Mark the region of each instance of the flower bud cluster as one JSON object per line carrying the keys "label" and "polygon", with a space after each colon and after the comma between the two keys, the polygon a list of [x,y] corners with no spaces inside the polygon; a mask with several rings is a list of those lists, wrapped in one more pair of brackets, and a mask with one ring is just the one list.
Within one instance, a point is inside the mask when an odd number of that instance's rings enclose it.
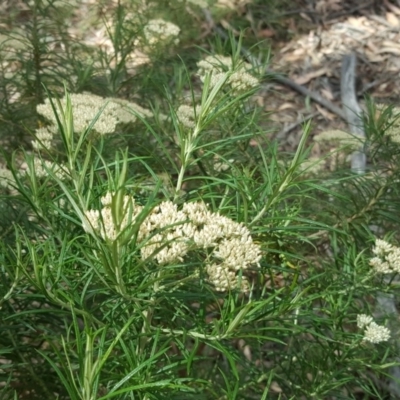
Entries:
{"label": "flower bud cluster", "polygon": [[363,138],[357,137],[345,131],[337,130],[339,129],[330,130],[324,131],[320,133],[314,137],[314,141],[318,143],[324,143],[328,145],[326,146],[332,147],[332,144],[336,144],[340,148],[346,148],[349,152],[357,150],[363,143]]}
{"label": "flower bud cluster", "polygon": [[[240,272],[258,264],[261,258],[261,251],[259,246],[253,242],[249,231],[242,223],[238,223],[225,216],[210,211],[203,202],[185,203],[179,210],[177,205],[169,201],[165,201],[156,206],[146,217],[140,226],[137,238],[142,260],[154,260],[160,265],[168,265],[183,262],[189,251],[197,251],[206,254],[207,263],[206,268],[209,282],[213,284],[217,291],[224,291],[239,287],[243,291],[248,291],[250,286],[246,276],[240,276]],[[117,225],[112,210],[112,200],[113,194],[109,193],[102,199],[103,207],[101,211],[95,210],[87,210],[86,215],[87,222],[83,224],[86,231],[93,229],[105,240],[116,240],[120,232],[128,227],[142,211],[143,207],[136,204],[133,198],[128,196],[124,200],[124,208],[127,216]]]}
{"label": "flower bud cluster", "polygon": [[[70,94],[73,113],[74,132],[81,133],[85,131],[96,117],[98,117],[92,129],[100,135],[106,135],[115,132],[117,125],[120,124],[134,123],[137,119],[136,113],[143,117],[152,117],[152,113],[136,104],[124,100],[111,98],[107,99],[88,93],[83,94]],[[37,106],[37,112],[52,124],[46,128],[39,128],[36,132],[37,139],[33,143],[33,147],[38,150],[45,148],[49,150],[52,145],[54,135],[57,130],[57,120],[49,99],[46,99],[45,103]],[[65,110],[66,104],[66,97],[60,100],[61,105]],[[101,115],[97,114],[102,110]]]}
{"label": "flower bud cluster", "polygon": [[170,44],[178,45],[179,39],[180,28],[176,25],[170,22],[166,21],[162,19],[153,19],[148,22],[144,27],[143,32],[145,41],[143,44],[141,39],[137,39],[135,42],[135,46],[141,46],[145,48],[147,46],[151,47],[160,46],[166,46]]}
{"label": "flower bud cluster", "polygon": [[[84,221],[83,225],[85,230],[89,232],[93,229],[95,232],[99,233],[103,240],[114,241],[118,239],[119,234],[123,232],[142,210],[142,207],[135,204],[135,199],[130,196],[124,196],[122,203],[122,212],[120,213],[113,212],[113,206],[112,201],[114,194],[109,192],[101,198],[102,208],[101,210],[88,210],[85,214],[87,221]],[[117,214],[123,215],[118,222]]]}
{"label": "flower bud cluster", "polygon": [[390,340],[390,331],[388,328],[379,325],[374,322],[372,317],[368,316],[364,314],[357,315],[357,326],[361,329],[365,329],[364,336],[363,340],[372,343],[376,344],[382,342]]}
{"label": "flower bud cluster", "polygon": [[[49,175],[49,171],[53,172],[58,179],[63,180],[67,178],[66,170],[64,165],[55,163],[50,161],[39,158],[34,158],[33,163],[34,171],[34,175],[38,178],[45,178]],[[25,173],[29,174],[31,172],[28,168]]]}
{"label": "flower bud cluster", "polygon": [[11,190],[15,181],[14,177],[11,171],[7,169],[0,166],[0,187],[7,189]]}
{"label": "flower bud cluster", "polygon": [[375,247],[373,248],[373,252],[375,255],[375,257],[371,258],[369,263],[374,269],[378,273],[383,274],[396,273],[400,273],[400,248],[392,245],[385,241],[380,239],[376,239],[375,243]]}
{"label": "flower bud cluster", "polygon": [[202,81],[204,82],[207,73],[211,73],[211,78],[210,83],[211,87],[215,86],[220,79],[227,73],[229,73],[227,83],[235,93],[241,93],[253,89],[259,85],[260,81],[249,72],[253,68],[252,65],[246,62],[242,62],[234,67],[233,63],[231,58],[219,55],[215,56],[208,56],[203,60],[197,63],[198,69],[197,73]]}
{"label": "flower bud cluster", "polygon": [[36,134],[36,140],[32,141],[32,147],[36,150],[47,149],[51,149],[53,146],[53,140],[55,131],[55,127],[54,126],[51,126],[47,127],[43,127],[36,129],[35,136]]}
{"label": "flower bud cluster", "polygon": [[187,105],[180,105],[176,113],[179,120],[182,124],[185,127],[193,130],[196,124],[196,117],[198,117],[201,111],[201,106],[197,105],[194,109],[193,106]]}

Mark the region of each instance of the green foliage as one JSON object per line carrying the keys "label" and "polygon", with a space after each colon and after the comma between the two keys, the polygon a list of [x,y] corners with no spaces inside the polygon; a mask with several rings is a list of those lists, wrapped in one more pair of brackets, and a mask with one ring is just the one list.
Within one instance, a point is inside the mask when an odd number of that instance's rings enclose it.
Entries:
{"label": "green foliage", "polygon": [[[366,115],[368,170],[365,175],[354,175],[342,167],[313,176],[303,167],[308,158],[310,125],[305,125],[296,154],[283,155],[260,126],[260,114],[252,98],[256,87],[238,91],[233,77],[240,70],[260,79],[256,67],[249,69],[240,58],[240,49],[234,39],[199,49],[195,40],[200,13],[196,6],[185,3],[149,2],[155,6],[142,9],[142,2],[118,2],[117,7],[102,5],[111,49],[90,47],[72,38],[66,22],[76,17],[76,9],[66,3],[36,0],[27,4],[28,22],[14,9],[11,17],[23,27],[1,38],[0,53],[4,61],[1,116],[2,137],[15,152],[2,154],[10,174],[1,180],[0,255],[0,395],[2,399],[235,399],[356,398],[355,389],[361,387],[365,398],[385,398],[387,387],[378,384],[392,374],[398,353],[396,316],[389,309],[378,311],[376,300],[396,294],[398,287],[397,273],[387,276],[376,274],[370,264],[376,238],[398,243],[400,160],[398,143],[384,133],[397,124],[396,110],[390,107],[376,119],[376,110],[371,101]],[[244,241],[232,253],[246,247],[249,241],[263,256],[239,265],[225,291],[210,278],[213,262],[225,266],[221,246],[231,238],[226,232],[203,248],[187,234],[184,250],[172,261],[162,263],[159,256],[182,240],[182,235],[167,236],[187,228],[191,221],[187,219],[165,223],[143,235],[143,228],[166,203],[180,213],[187,204],[205,204],[211,216],[233,226]],[[356,320],[361,313],[372,317],[391,330],[392,340],[375,345],[365,340]],[[146,32],[147,21],[156,18],[172,21],[181,28],[180,44],[161,38],[154,46]],[[76,130],[84,117],[74,102],[74,94],[84,91],[109,98],[95,109],[84,129]],[[231,57],[231,66],[223,63],[220,53],[215,71],[198,75],[196,63],[216,49],[225,49],[224,57]],[[110,106],[116,114],[115,131],[103,135],[99,127]],[[130,56],[139,45],[148,52],[148,64],[132,66]],[[47,98],[54,124],[36,106]],[[100,24],[93,9],[87,16],[87,26]],[[52,146],[47,146],[40,129],[50,129]],[[33,150],[28,138],[39,143]],[[199,222],[198,232],[209,223]],[[111,233],[104,232],[111,220]],[[144,253],[151,244],[154,250]]]}

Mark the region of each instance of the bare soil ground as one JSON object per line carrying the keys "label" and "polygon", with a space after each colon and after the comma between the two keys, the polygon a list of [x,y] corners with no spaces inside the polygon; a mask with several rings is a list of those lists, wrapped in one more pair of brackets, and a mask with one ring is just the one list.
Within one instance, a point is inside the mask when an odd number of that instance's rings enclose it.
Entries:
{"label": "bare soil ground", "polygon": [[[357,75],[357,88],[361,107],[365,106],[365,96],[371,97],[376,103],[398,104],[400,91],[399,75],[400,69],[400,1],[360,1],[319,0],[315,1],[296,1],[284,12],[277,28],[260,24],[263,14],[268,12],[268,6],[249,7],[244,13],[247,20],[258,21],[258,37],[267,38],[272,47],[272,59],[271,68],[277,73],[284,74],[295,82],[322,96],[341,108],[340,93],[341,62],[344,55],[355,52],[358,60]],[[274,124],[277,131],[276,136],[286,150],[295,148],[301,133],[301,122],[312,116],[313,135],[329,129],[337,129],[348,130],[345,122],[338,116],[287,87],[272,81],[266,83],[265,88],[260,97],[260,101]]]}

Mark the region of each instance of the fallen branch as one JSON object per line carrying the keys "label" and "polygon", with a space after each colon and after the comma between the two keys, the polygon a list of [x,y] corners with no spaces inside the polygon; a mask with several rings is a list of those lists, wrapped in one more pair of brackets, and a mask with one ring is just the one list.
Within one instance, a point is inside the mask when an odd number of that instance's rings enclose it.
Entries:
{"label": "fallen branch", "polygon": [[[356,76],[356,62],[357,60],[355,52],[345,56],[344,56],[342,61],[341,76],[341,97],[343,108],[350,131],[354,136],[364,139],[366,135],[364,130],[362,118],[362,110],[358,103],[355,86]],[[351,170],[356,173],[364,173],[366,169],[366,156],[361,143],[359,149],[353,152],[351,158]]]}

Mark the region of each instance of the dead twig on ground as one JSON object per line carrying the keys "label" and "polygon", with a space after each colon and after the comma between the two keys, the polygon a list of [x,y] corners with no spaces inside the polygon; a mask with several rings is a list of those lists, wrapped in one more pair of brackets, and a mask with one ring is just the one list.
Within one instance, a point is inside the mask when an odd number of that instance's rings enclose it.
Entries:
{"label": "dead twig on ground", "polygon": [[366,135],[365,134],[362,117],[362,110],[358,103],[355,87],[356,77],[356,66],[357,58],[355,52],[344,56],[342,61],[341,76],[341,98],[346,119],[350,132],[356,137],[360,137],[360,145],[358,149],[352,153],[351,160],[351,170],[354,172],[364,174],[366,169],[366,155],[363,149],[363,141]]}

